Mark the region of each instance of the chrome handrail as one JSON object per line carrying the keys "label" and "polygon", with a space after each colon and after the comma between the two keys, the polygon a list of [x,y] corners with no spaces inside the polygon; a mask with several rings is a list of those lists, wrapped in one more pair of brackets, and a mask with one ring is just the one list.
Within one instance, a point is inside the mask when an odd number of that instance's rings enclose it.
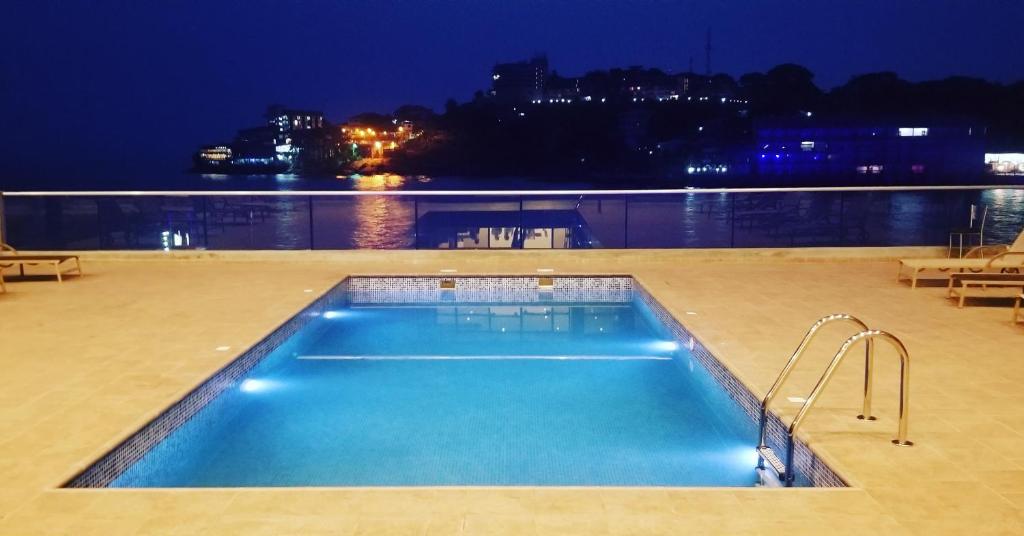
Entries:
{"label": "chrome handrail", "polygon": [[[820,329],[826,325],[838,321],[844,321],[852,323],[859,327],[860,331],[866,331],[870,328],[861,320],[851,315],[843,313],[835,313],[821,318],[811,326],[800,343],[787,362],[774,383],[765,396],[761,404],[760,425],[758,449],[765,447],[766,427],[768,408],[770,404],[777,395],[783,384],[788,378],[793,369]],[[870,414],[871,384],[868,379],[873,368],[873,343],[868,341],[865,358],[865,381],[863,411],[859,418],[874,419]],[[764,458],[759,458],[757,467],[764,468]]]}
{"label": "chrome handrail", "polygon": [[[903,343],[896,337],[890,333],[878,330],[866,330],[852,336],[844,342],[825,371],[790,425],[788,431],[785,477],[786,485],[791,485],[794,478],[794,451],[795,435],[809,412],[814,406],[819,396],[828,384],[838,366],[851,348],[861,340],[871,343],[876,337],[888,342],[896,349],[900,359],[900,394],[897,437],[891,442],[898,446],[913,446],[912,442],[907,440],[909,416],[909,384],[910,362],[908,351]],[[866,381],[869,386],[873,382],[872,370],[867,370]]]}
{"label": "chrome handrail", "polygon": [[640,196],[653,195],[755,193],[860,192],[907,191],[966,191],[1000,189],[1021,190],[1024,185],[959,185],[810,187],[787,188],[781,187],[757,188],[683,188],[661,189],[563,189],[541,190],[251,190],[130,190],[112,191],[92,190],[70,191],[0,191],[0,194],[12,197],[94,196],[114,196],[123,197],[146,196],[271,196],[278,197],[301,196],[399,196],[406,197],[461,196],[542,196],[565,195],[569,196],[634,195]]}

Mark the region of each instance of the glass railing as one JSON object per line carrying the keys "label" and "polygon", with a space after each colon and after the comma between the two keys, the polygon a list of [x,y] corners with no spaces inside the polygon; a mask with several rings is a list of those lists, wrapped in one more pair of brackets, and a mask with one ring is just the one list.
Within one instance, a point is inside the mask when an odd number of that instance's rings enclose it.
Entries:
{"label": "glass railing", "polygon": [[992,186],[982,187],[556,191],[202,192],[8,192],[0,194],[0,226],[3,241],[25,250],[159,250],[182,249],[234,250],[295,249],[520,249],[633,248],[763,248],[786,247],[947,245],[950,229],[968,225],[970,206],[988,207],[984,243],[1008,243],[1024,228],[1024,186]]}

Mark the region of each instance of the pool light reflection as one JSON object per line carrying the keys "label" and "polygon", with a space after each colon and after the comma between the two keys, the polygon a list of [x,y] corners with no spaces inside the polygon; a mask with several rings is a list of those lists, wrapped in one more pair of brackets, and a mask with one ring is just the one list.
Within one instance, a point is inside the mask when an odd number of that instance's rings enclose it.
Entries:
{"label": "pool light reflection", "polygon": [[350,311],[344,310],[330,310],[322,313],[322,318],[327,319],[332,319],[347,318],[354,314]]}
{"label": "pool light reflection", "polygon": [[250,393],[258,393],[267,391],[275,386],[275,382],[267,380],[250,378],[242,381],[238,388],[243,392]]}

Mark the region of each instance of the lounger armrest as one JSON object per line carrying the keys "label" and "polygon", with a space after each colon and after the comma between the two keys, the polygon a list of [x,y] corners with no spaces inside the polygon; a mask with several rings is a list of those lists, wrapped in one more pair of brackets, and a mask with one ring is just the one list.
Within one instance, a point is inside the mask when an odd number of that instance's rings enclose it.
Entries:
{"label": "lounger armrest", "polygon": [[984,245],[980,246],[976,246],[967,251],[962,258],[985,258],[986,254],[993,254],[997,255],[1004,252],[1009,251],[1009,246],[1005,245]]}
{"label": "lounger armrest", "polygon": [[986,263],[986,268],[991,268],[994,262],[998,260],[1003,260],[1009,257],[1014,257],[1015,259],[1019,259],[1020,264],[1024,267],[1024,251],[1006,251],[994,256]]}

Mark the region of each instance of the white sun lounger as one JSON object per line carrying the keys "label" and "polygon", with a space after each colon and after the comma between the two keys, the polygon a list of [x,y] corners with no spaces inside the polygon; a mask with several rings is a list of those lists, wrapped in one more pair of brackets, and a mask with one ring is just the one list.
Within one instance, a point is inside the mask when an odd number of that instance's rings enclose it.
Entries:
{"label": "white sun lounger", "polygon": [[[1024,269],[1024,232],[1023,230],[1012,244],[996,255],[988,258],[977,257],[969,258],[928,258],[900,259],[896,281],[907,279],[911,280],[911,288],[916,288],[918,278],[921,272],[925,270],[960,271],[969,270],[977,272],[996,272],[1008,269]],[[982,248],[975,248],[969,255],[977,251],[983,251]],[[987,245],[985,249],[992,249]]]}
{"label": "white sun lounger", "polygon": [[[67,273],[73,272],[80,276],[82,275],[81,261],[77,255],[21,255],[12,247],[6,244],[0,243],[0,271],[17,265],[21,275],[25,276],[25,265],[49,265],[53,270],[58,282],[63,282],[63,276]],[[74,263],[71,268],[65,271],[61,267],[64,262]]]}

